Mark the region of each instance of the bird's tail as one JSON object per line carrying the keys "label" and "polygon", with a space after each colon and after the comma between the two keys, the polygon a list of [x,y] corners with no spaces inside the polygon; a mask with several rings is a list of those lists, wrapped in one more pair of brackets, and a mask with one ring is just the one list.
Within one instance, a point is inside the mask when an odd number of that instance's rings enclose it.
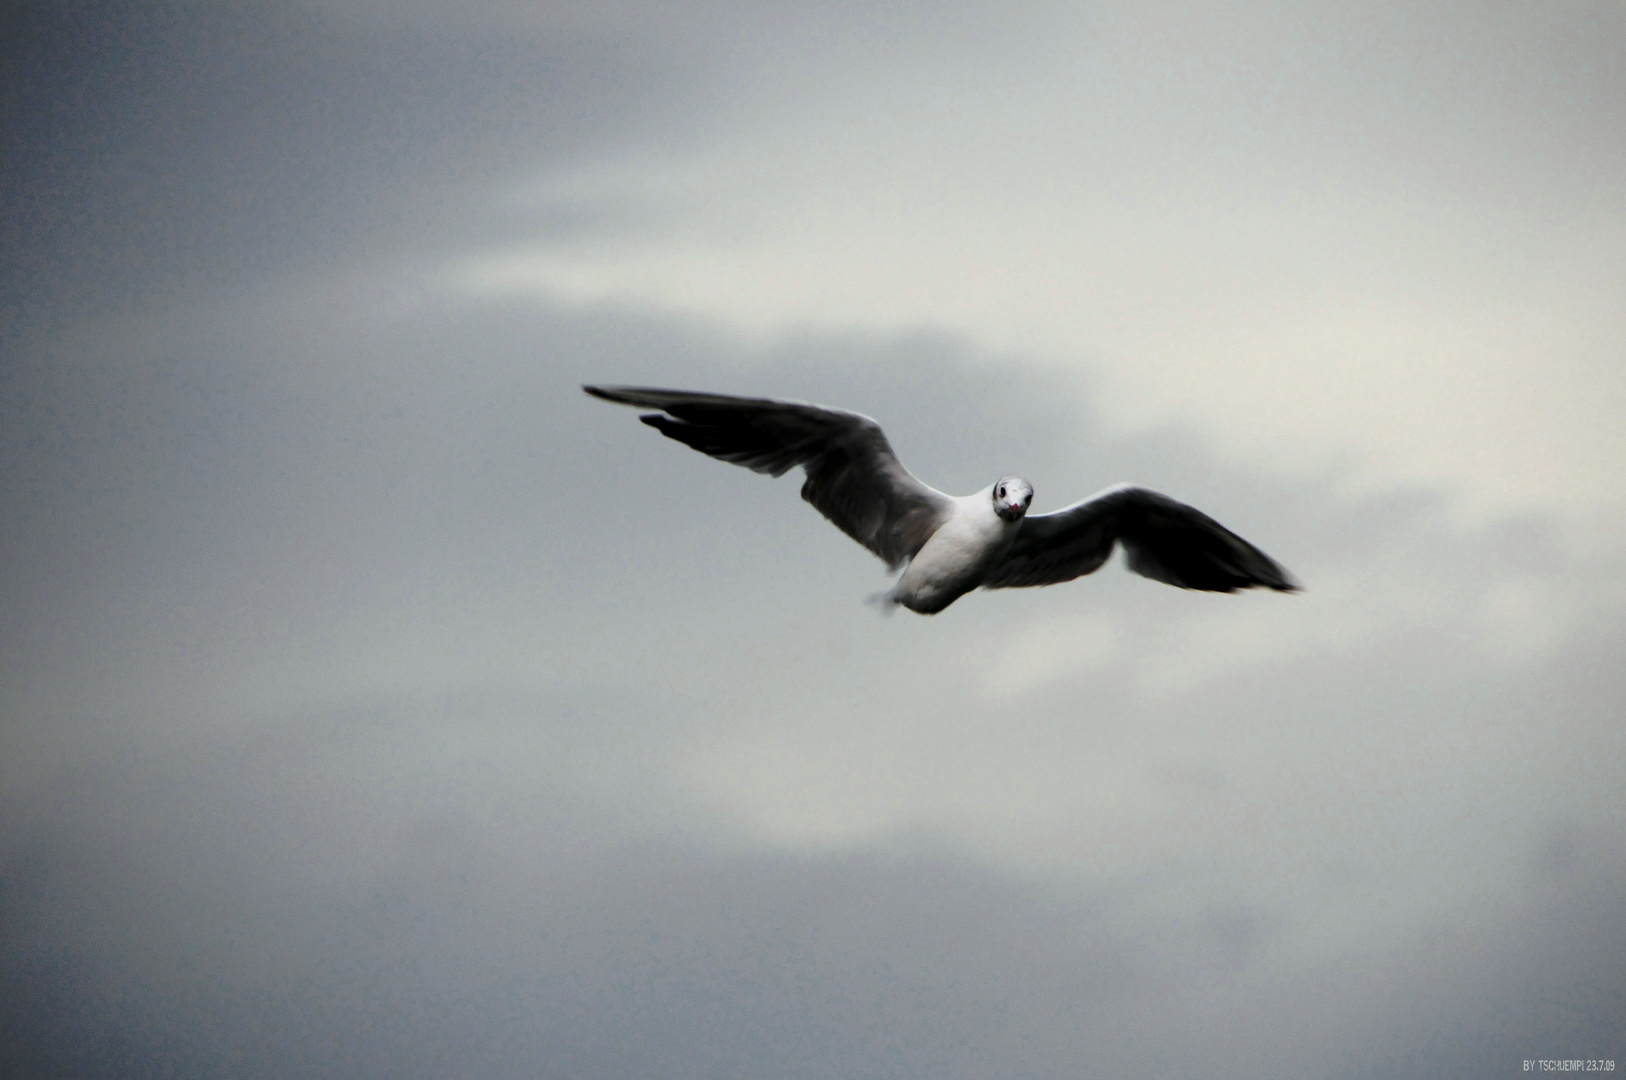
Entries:
{"label": "bird's tail", "polygon": [[882,591],[866,596],[865,603],[874,607],[884,615],[891,616],[898,602],[892,589]]}

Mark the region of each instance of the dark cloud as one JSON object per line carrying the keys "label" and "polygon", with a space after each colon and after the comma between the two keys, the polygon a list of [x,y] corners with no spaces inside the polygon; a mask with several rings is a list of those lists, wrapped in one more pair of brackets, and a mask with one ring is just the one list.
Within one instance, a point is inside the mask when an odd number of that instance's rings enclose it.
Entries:
{"label": "dark cloud", "polygon": [[37,804],[34,827],[8,829],[0,983],[7,1005],[6,1067],[15,1075],[144,1076],[759,1076],[1151,1076],[1198,1071],[1210,1076],[1474,1076],[1518,1067],[1521,1057],[1617,1054],[1624,954],[1615,931],[1626,875],[1610,836],[1571,832],[1562,866],[1532,859],[1522,892],[1467,927],[1450,918],[1338,964],[1280,967],[1278,915],[1219,903],[1175,914],[1141,910],[1145,887],[1106,879],[1064,887],[997,870],[917,837],[870,850],[821,855],[771,854],[703,841],[676,819],[605,843],[603,816],[618,814],[617,799],[595,798],[582,732],[595,708],[547,698],[496,704],[466,699],[383,704],[148,750],[105,752]]}
{"label": "dark cloud", "polygon": [[421,263],[439,253],[625,225],[616,208],[563,202],[528,207],[505,197],[505,186],[627,151],[699,142],[722,125],[832,77],[824,63],[922,49],[944,36],[972,37],[967,10],[927,12],[911,5],[810,14],[798,5],[698,7],[681,13],[631,4],[577,12],[553,5],[468,9],[436,4],[161,2],[139,5],[63,2],[8,7],[0,40],[5,113],[0,127],[5,241],[0,273],[13,326],[76,313],[370,260]]}
{"label": "dark cloud", "polygon": [[96,310],[108,304],[331,265],[366,252],[397,257],[525,228],[538,235],[572,227],[565,218],[519,220],[494,207],[447,197],[457,187],[483,189],[519,168],[544,170],[673,125],[675,104],[704,86],[704,72],[675,72],[669,56],[656,56],[636,41],[560,31],[527,35],[470,22],[462,34],[436,33],[383,18],[357,21],[301,5],[158,3],[143,6],[68,3],[13,6],[6,15],[5,260],[0,266],[11,305],[26,305],[32,318],[67,308]]}

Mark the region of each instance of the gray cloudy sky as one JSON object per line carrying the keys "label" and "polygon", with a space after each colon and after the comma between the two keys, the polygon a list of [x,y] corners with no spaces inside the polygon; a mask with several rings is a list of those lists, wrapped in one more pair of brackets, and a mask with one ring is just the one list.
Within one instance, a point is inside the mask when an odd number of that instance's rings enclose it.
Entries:
{"label": "gray cloudy sky", "polygon": [[[1626,1059],[1626,504],[1618,493],[1626,452],[1626,15],[1618,4],[528,4],[312,0],[275,3],[38,4],[4,14],[0,364],[0,1063],[8,1074],[75,1077],[1393,1077],[1521,1076],[1528,1058]],[[1198,504],[1278,557],[1308,584],[1298,597],[1189,595],[1109,568],[1064,588],[971,595],[937,618],[879,618],[859,601],[885,582],[879,565],[776,483],[703,459],[577,391],[581,381],[642,382],[820,400],[873,414],[923,480],[962,493],[1013,471],[1033,480],[1041,512],[1126,479]]]}

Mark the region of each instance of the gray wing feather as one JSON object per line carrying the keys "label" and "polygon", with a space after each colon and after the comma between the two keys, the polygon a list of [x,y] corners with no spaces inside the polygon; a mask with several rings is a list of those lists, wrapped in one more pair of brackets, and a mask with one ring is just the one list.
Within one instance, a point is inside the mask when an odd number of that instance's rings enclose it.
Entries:
{"label": "gray wing feather", "polygon": [[1257,548],[1196,509],[1161,494],[1141,488],[1122,485],[1051,514],[1025,517],[1010,550],[988,575],[983,586],[990,588],[1037,586],[1063,582],[1093,572],[1107,561],[1116,542],[1125,547],[1129,569],[1146,577],[1184,588],[1226,593],[1259,586],[1281,591],[1297,591],[1299,587],[1283,568]]}
{"label": "gray wing feather", "polygon": [[850,537],[896,569],[917,553],[952,509],[952,499],[914,478],[900,463],[878,424],[866,416],[810,404],[651,388],[583,386],[588,395],[612,402],[660,410],[639,418],[667,436],[718,459],[777,477],[800,465],[806,472],[801,496]]}

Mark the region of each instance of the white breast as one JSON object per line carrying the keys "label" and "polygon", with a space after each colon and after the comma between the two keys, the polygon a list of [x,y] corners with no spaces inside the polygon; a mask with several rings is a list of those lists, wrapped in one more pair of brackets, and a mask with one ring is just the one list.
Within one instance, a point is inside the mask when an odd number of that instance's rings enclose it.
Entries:
{"label": "white breast", "polygon": [[1002,555],[1014,538],[1019,523],[1003,521],[994,511],[990,490],[955,499],[954,512],[918,552],[892,591],[895,601],[918,612],[933,613],[979,585],[988,567]]}

